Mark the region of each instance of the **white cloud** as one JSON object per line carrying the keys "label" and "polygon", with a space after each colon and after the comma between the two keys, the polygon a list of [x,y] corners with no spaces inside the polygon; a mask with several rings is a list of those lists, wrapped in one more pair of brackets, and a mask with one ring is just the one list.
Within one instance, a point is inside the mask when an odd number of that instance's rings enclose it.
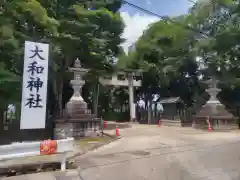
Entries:
{"label": "white cloud", "polygon": [[147,5],[152,5],[152,2],[150,0],[146,0]]}
{"label": "white cloud", "polygon": [[135,43],[138,39],[143,33],[143,31],[147,29],[149,26],[151,24],[159,20],[159,18],[151,16],[135,14],[136,15],[131,16],[126,12],[122,12],[121,15],[123,19],[126,26],[122,37],[127,40],[122,44],[125,52],[128,52],[128,47]]}

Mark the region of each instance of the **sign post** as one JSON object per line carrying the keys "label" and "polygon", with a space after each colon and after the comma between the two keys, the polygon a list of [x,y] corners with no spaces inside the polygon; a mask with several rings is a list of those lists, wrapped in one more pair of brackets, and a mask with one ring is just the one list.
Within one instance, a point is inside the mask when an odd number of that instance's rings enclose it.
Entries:
{"label": "sign post", "polygon": [[22,100],[21,105],[21,114],[20,129],[41,129],[45,128],[46,109],[47,95],[48,68],[48,62],[49,46],[48,44],[38,43],[27,41],[25,43],[24,66],[23,73]]}

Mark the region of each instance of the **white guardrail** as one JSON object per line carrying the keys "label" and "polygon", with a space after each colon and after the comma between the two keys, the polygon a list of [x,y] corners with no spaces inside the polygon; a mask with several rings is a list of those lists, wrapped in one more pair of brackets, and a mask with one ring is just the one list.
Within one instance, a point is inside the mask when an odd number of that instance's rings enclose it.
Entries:
{"label": "white guardrail", "polygon": [[[44,141],[37,141],[39,142],[34,142],[12,143],[14,144],[0,146],[0,161],[18,158],[25,157],[41,155],[40,147],[41,145]],[[56,150],[54,154],[62,154],[61,163],[61,170],[64,171],[66,170],[66,162],[67,156],[65,155],[69,152],[73,152],[75,148],[74,139],[75,138],[68,138],[66,139],[56,140]]]}

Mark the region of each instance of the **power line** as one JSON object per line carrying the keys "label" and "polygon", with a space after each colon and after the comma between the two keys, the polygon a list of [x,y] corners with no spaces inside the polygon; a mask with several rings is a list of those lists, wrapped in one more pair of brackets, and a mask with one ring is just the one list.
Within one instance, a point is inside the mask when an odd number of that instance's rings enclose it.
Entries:
{"label": "power line", "polygon": [[136,5],[129,2],[125,0],[123,0],[124,3],[134,8],[146,13],[157,17],[161,19],[169,22],[169,21],[176,24],[188,29],[189,29],[201,35],[205,38],[209,36],[207,34],[203,32],[193,28],[187,25],[183,25],[183,24],[177,21],[175,21],[167,16],[162,16],[158,14],[148,10]]}
{"label": "power line", "polygon": [[[163,20],[168,21],[169,21],[176,24],[193,31],[199,34],[204,38],[208,38],[209,36],[209,35],[201,31],[191,27],[187,25],[184,25],[177,21],[175,21],[167,16],[162,16],[149,10],[143,8],[139,6],[129,2],[125,0],[123,0],[123,4],[124,3],[134,8],[146,13],[157,17]],[[222,3],[217,0],[212,0],[212,2],[217,3],[219,3],[222,7],[229,8],[224,4]],[[198,3],[193,0],[186,0],[194,4],[195,5],[196,3]]]}

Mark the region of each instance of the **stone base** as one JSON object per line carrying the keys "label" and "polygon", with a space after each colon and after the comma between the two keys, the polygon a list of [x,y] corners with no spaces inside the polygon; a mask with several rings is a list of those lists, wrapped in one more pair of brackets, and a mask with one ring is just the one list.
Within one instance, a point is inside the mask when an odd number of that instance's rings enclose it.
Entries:
{"label": "stone base", "polygon": [[63,123],[59,124],[56,124],[54,130],[54,139],[65,139],[69,137],[73,137],[73,130],[74,128],[72,123]]}
{"label": "stone base", "polygon": [[66,115],[66,117],[63,117],[62,120],[56,121],[54,132],[55,139],[63,139],[69,137],[79,138],[82,137],[94,137],[102,135],[102,124],[101,119],[99,119],[95,118],[95,115],[91,114],[89,110],[87,108],[87,104],[81,97],[73,96],[67,104]]}
{"label": "stone base", "polygon": [[54,131],[54,139],[65,139],[69,137],[79,138],[84,137],[95,137],[100,136],[102,135],[102,131],[100,127],[100,125],[98,125],[92,122],[78,122],[70,123],[72,122],[68,122],[66,123],[56,123]]}
{"label": "stone base", "polygon": [[88,111],[86,102],[77,100],[70,100],[67,104],[67,111],[68,117],[75,117],[79,115],[86,114],[90,114],[89,109]]}
{"label": "stone base", "polygon": [[[211,125],[214,130],[221,130],[226,131],[236,129],[238,128],[238,124],[237,124],[236,120],[232,119],[233,120],[226,120],[222,119],[218,120],[214,119],[215,120],[211,120]],[[198,120],[194,120],[193,124],[193,128],[200,129],[208,129],[208,125],[206,121],[207,120],[201,119],[196,119]]]}

